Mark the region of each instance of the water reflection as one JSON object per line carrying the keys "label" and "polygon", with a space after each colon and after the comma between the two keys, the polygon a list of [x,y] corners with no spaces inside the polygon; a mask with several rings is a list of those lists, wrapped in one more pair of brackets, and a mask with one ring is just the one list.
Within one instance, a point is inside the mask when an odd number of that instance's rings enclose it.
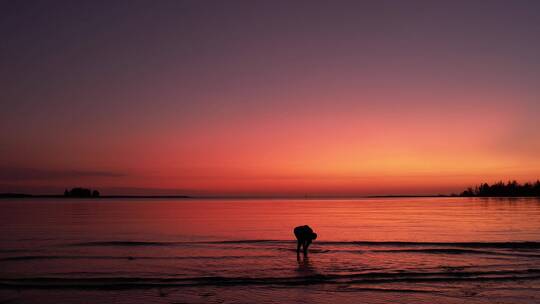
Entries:
{"label": "water reflection", "polygon": [[318,275],[317,269],[314,266],[308,256],[304,256],[304,257],[297,256],[297,261],[298,265],[297,270],[298,274],[302,276],[311,276]]}
{"label": "water reflection", "polygon": [[[513,290],[527,297],[522,303],[540,303],[537,288],[540,251],[540,203],[536,199],[432,198],[379,198],[375,199],[323,200],[114,200],[0,200],[0,267],[3,281],[13,289],[0,289],[0,298],[7,298],[2,292],[16,293],[19,287],[30,299],[13,302],[35,303],[52,288],[58,295],[59,302],[73,302],[74,296],[84,304],[91,290],[98,296],[115,289],[131,297],[129,303],[149,303],[148,294],[156,295],[156,286],[169,285],[179,291],[169,294],[166,289],[158,293],[160,302],[209,302],[209,294],[232,298],[232,302],[241,302],[248,298],[254,302],[277,303],[312,303],[324,297],[320,302],[358,303],[359,293],[349,291],[377,292],[377,302],[465,303],[469,298],[454,301],[455,289],[471,298],[477,303],[506,302],[514,296],[503,290]],[[296,241],[290,229],[308,222],[320,235],[310,252],[310,257],[299,256],[295,262]],[[493,301],[484,298],[486,291],[477,296],[469,294],[470,285],[493,288],[490,292],[501,296]],[[177,294],[184,298],[191,293],[204,296],[203,300],[170,299]],[[445,299],[406,299],[404,295],[430,297],[444,295]],[[271,297],[272,301],[262,301],[253,295],[257,292]],[[399,302],[382,297],[395,294]]]}

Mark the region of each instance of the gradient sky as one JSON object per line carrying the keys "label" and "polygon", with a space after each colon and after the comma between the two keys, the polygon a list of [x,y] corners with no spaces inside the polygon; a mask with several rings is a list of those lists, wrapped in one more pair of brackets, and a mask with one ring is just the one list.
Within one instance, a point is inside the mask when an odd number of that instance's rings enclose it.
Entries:
{"label": "gradient sky", "polygon": [[100,189],[105,194],[276,195],[337,195],[449,193],[477,183],[512,179],[527,181],[540,179],[540,1],[94,1],[0,1],[0,192],[61,193],[65,187],[82,186]]}

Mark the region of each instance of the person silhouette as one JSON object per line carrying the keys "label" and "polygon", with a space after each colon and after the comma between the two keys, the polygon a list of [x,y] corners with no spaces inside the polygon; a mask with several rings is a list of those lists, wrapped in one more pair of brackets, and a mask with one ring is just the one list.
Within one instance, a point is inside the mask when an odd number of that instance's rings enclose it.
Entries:
{"label": "person silhouette", "polygon": [[317,234],[313,232],[313,230],[307,225],[302,225],[304,226],[299,226],[294,228],[294,234],[297,240],[297,256],[299,256],[300,252],[300,248],[303,247],[303,252],[304,256],[307,256],[308,252],[308,248],[312,241],[316,239],[317,238]]}

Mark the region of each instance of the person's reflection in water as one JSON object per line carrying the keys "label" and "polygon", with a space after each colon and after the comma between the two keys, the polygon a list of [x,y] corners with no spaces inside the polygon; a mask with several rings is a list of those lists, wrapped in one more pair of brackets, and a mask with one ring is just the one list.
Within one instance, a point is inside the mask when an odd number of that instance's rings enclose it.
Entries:
{"label": "person's reflection in water", "polygon": [[313,232],[313,230],[307,225],[303,225],[305,226],[299,226],[295,228],[294,229],[294,234],[297,240],[297,257],[299,257],[300,253],[300,249],[303,248],[303,252],[305,258],[308,254],[308,248],[312,241],[316,239],[317,238],[317,234]]}
{"label": "person's reflection in water", "polygon": [[316,270],[313,266],[308,257],[306,256],[302,259],[299,255],[297,259],[298,265],[297,272],[303,276],[311,276],[316,275],[318,274]]}

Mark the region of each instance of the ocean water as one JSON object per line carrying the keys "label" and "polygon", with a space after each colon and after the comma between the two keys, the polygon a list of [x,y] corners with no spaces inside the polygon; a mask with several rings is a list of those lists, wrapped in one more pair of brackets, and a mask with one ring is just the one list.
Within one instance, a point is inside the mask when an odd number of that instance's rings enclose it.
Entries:
{"label": "ocean water", "polygon": [[[265,200],[129,199],[70,200],[66,199],[0,199],[0,303],[540,303],[540,199],[428,198],[379,198],[374,199],[336,199],[314,200],[269,199]],[[297,259],[293,227],[309,224],[319,236],[310,248],[309,257]]]}

